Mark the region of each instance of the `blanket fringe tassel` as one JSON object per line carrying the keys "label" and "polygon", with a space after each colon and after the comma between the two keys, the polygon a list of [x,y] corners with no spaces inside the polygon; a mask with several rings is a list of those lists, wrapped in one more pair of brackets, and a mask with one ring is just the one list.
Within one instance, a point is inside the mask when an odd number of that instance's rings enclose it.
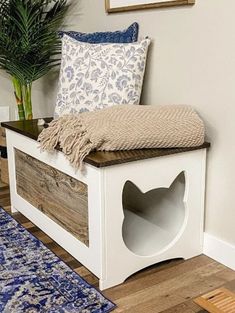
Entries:
{"label": "blanket fringe tassel", "polygon": [[54,120],[50,123],[48,128],[44,129],[41,133],[38,138],[42,151],[52,151],[57,148],[61,149],[68,159],[75,167],[79,169],[82,167],[82,163],[84,159],[97,145],[91,142],[90,137],[84,127],[82,119],[80,119],[76,116],[72,117],[71,116],[69,120],[65,115],[56,120]]}

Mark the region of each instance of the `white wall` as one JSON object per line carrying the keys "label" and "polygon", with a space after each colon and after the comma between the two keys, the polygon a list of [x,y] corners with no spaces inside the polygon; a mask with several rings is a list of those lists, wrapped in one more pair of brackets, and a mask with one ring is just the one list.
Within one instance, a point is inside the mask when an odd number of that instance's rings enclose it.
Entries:
{"label": "white wall", "polygon": [[[84,31],[91,31],[114,30],[124,28],[134,21],[140,22],[140,36],[150,36],[153,41],[149,58],[142,102],[146,104],[190,104],[196,108],[206,122],[208,138],[212,143],[208,158],[208,171],[206,205],[206,232],[230,243],[235,245],[235,143],[233,137],[235,133],[235,23],[234,15],[235,9],[235,0],[196,0],[195,6],[163,9],[157,9],[106,15],[104,9],[104,0],[74,0],[75,4],[71,14],[67,20],[68,28]],[[37,108],[36,115],[47,115],[53,111],[52,105],[54,101],[56,83],[54,78],[48,78],[38,83],[34,91],[34,104]],[[10,89],[10,85],[6,79],[0,78],[0,103],[13,102]]]}

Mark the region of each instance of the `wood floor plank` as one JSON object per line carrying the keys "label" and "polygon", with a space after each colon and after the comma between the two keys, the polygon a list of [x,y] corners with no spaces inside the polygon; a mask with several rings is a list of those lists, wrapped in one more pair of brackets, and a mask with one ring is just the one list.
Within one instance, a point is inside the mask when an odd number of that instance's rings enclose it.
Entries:
{"label": "wood floor plank", "polygon": [[[217,276],[224,279],[228,282],[233,281],[235,282],[235,271],[233,271],[233,270],[229,268],[224,268],[226,269],[216,274],[216,276]],[[232,290],[235,290],[235,286],[234,284],[234,289]]]}
{"label": "wood floor plank", "polygon": [[231,280],[233,281],[227,282],[224,286],[224,287],[234,292],[235,292],[235,280]]}
{"label": "wood floor plank", "polygon": [[201,256],[200,258],[192,258],[186,262],[182,262],[174,266],[166,267],[161,270],[161,266],[155,265],[155,273],[152,269],[151,273],[148,273],[148,270],[145,270],[145,275],[140,275],[140,279],[138,276],[140,274],[135,274],[133,279],[131,281],[127,280],[124,285],[127,288],[123,289],[123,285],[118,286],[108,290],[103,293],[108,297],[112,294],[113,299],[116,300],[130,295],[156,285],[160,285],[160,284],[175,278],[177,280],[183,275],[186,273],[201,267],[205,267],[207,265],[215,262],[211,259],[210,259],[205,256]]}
{"label": "wood floor plank", "polygon": [[[176,292],[180,289],[190,290],[196,282],[201,281],[201,276],[211,270],[212,275],[217,271],[221,270],[225,268],[224,266],[215,262],[213,262],[201,267],[196,268],[192,268],[188,271],[184,272],[179,275],[177,270],[175,270],[175,275],[169,279],[170,278],[166,278],[166,280],[157,283],[147,288],[143,288],[139,291],[127,296],[123,296],[121,299],[117,299],[115,302],[127,310],[131,308],[136,310],[136,307],[142,308],[149,306],[153,311],[155,302],[160,304],[157,305],[162,309],[163,305],[161,305],[162,301],[162,298],[166,297],[168,302],[172,299],[171,306],[176,305],[180,303],[185,301],[185,297],[179,293]],[[221,280],[217,283],[221,285]],[[157,313],[162,311],[155,310]],[[164,309],[168,309],[165,306]],[[178,300],[181,299],[181,302]],[[202,287],[198,287],[199,289]]]}
{"label": "wood floor plank", "polygon": [[[114,313],[198,313],[205,313],[206,311],[193,302],[193,298],[217,288],[223,286],[235,292],[235,272],[205,256],[200,256],[186,261],[180,260],[173,260],[149,267],[132,276],[123,284],[107,290],[102,293],[110,299],[115,302],[118,306]],[[20,213],[16,213],[12,216],[31,233],[40,240],[54,253],[81,276],[96,287],[98,287],[98,279],[62,248]],[[0,191],[0,203],[6,203],[4,209],[10,214],[10,203],[9,190],[4,186]]]}
{"label": "wood floor plank", "polygon": [[8,189],[8,185],[0,180],[0,187],[3,191],[4,187],[6,189]]}
{"label": "wood floor plank", "polygon": [[190,309],[194,311],[192,312],[198,313],[202,313],[203,309],[193,301],[190,299],[187,301],[183,303]]}
{"label": "wood floor plank", "polygon": [[180,304],[170,308],[163,311],[161,312],[164,313],[195,313],[195,311],[189,307],[184,303],[182,303]]}
{"label": "wood floor plank", "polygon": [[[123,307],[121,304],[120,306],[124,308],[124,312],[133,313],[131,312],[140,313],[150,313],[154,312],[155,313],[159,313],[165,310],[169,309],[173,306],[174,306],[183,302],[183,300],[181,297],[174,295],[169,295],[168,297],[164,296],[156,296],[150,300],[137,303],[135,306],[133,306],[127,305]],[[117,301],[117,305],[119,305],[118,303]]]}

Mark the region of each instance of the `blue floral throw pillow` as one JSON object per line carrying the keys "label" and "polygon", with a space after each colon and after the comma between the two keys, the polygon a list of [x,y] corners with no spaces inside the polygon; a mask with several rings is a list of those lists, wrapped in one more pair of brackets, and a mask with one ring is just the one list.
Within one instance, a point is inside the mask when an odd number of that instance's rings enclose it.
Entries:
{"label": "blue floral throw pillow", "polygon": [[69,31],[59,32],[59,34],[62,38],[64,34],[65,34],[77,40],[82,42],[93,43],[125,43],[136,42],[138,39],[139,26],[136,22],[131,25],[125,30],[124,31],[106,32],[85,33],[73,31]]}
{"label": "blue floral throw pillow", "polygon": [[147,55],[148,47],[150,43],[150,39],[145,39],[139,42],[129,43],[122,43],[94,44],[85,43],[75,40],[64,34],[62,41],[62,57],[59,84],[59,88],[55,112],[55,117],[70,113],[80,113],[86,111],[91,111],[104,108],[118,104],[139,104],[141,93]]}

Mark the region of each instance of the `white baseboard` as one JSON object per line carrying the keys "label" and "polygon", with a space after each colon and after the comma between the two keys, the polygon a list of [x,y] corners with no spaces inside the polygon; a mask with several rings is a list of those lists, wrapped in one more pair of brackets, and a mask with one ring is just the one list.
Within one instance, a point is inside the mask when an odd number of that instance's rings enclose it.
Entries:
{"label": "white baseboard", "polygon": [[209,257],[230,268],[234,270],[235,270],[235,245],[233,245],[217,238],[207,233],[204,233],[204,244],[203,253]]}

